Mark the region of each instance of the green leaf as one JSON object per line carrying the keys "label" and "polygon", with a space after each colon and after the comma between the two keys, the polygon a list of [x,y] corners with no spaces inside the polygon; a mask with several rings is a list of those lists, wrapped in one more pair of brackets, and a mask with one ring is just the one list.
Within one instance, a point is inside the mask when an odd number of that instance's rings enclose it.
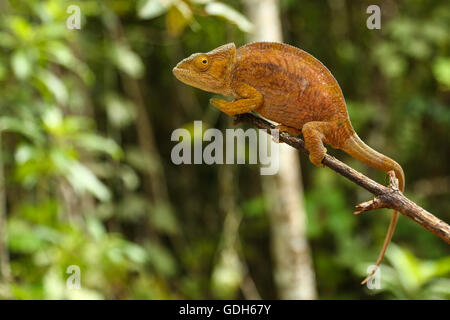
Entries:
{"label": "green leaf", "polygon": [[61,42],[57,41],[52,41],[47,43],[45,49],[49,59],[50,60],[59,64],[63,66],[77,74],[85,83],[89,84],[93,81],[94,77],[93,73],[91,71],[87,66],[87,65],[74,56],[70,48]]}
{"label": "green leaf", "polygon": [[172,4],[173,0],[144,0],[146,1],[141,1],[140,5],[138,7],[138,14],[139,18],[144,19],[152,19],[157,17],[165,13],[170,5]]}
{"label": "green leaf", "polygon": [[166,16],[166,24],[169,34],[173,36],[177,36],[181,34],[184,30],[187,25],[192,21],[193,14],[189,6],[185,3],[181,1],[177,1],[174,5],[171,6]]}
{"label": "green leaf", "polygon": [[19,50],[15,52],[14,52],[11,59],[11,63],[13,71],[15,75],[18,79],[23,80],[27,79],[30,75],[32,70],[32,65],[30,59],[26,53],[27,52],[21,51],[23,50]]}
{"label": "green leaf", "polygon": [[126,150],[125,155],[127,162],[137,169],[143,172],[154,172],[159,169],[159,165],[154,156],[149,153],[145,152],[138,148],[131,147]]}
{"label": "green leaf", "polygon": [[414,41],[410,41],[403,49],[404,52],[414,58],[419,59],[425,59],[429,57],[431,53],[431,48],[428,44],[428,43],[424,41],[419,39],[415,39]]}
{"label": "green leaf", "polygon": [[97,219],[93,217],[89,216],[86,220],[86,227],[89,232],[89,234],[93,236],[93,238],[97,240],[98,241],[107,234],[105,228],[101,222]]}
{"label": "green leaf", "polygon": [[435,261],[427,261],[420,264],[420,268],[421,274],[425,281],[438,277],[443,276],[450,274],[450,256],[448,256]]}
{"label": "green leaf", "polygon": [[244,32],[251,32],[253,28],[252,23],[243,15],[231,7],[223,3],[219,2],[210,2],[205,7],[205,11],[210,15],[222,17],[232,23],[236,24],[237,27]]}
{"label": "green leaf", "polygon": [[97,151],[105,153],[116,159],[120,159],[123,155],[122,151],[120,147],[114,140],[100,136],[96,134],[90,133],[82,133],[75,136],[75,141],[78,145],[91,151]]}
{"label": "green leaf", "polygon": [[179,226],[175,216],[170,205],[166,203],[159,203],[154,206],[149,218],[152,224],[155,228],[168,234],[176,234],[179,230]]}
{"label": "green leaf", "polygon": [[450,58],[446,57],[440,57],[434,62],[433,67],[433,72],[435,77],[437,81],[445,87],[450,89]]}
{"label": "green leaf", "polygon": [[62,81],[52,73],[44,69],[40,69],[37,74],[37,77],[53,95],[55,97],[56,101],[62,104],[66,104],[68,97],[68,93],[66,87]]}
{"label": "green leaf", "polygon": [[108,119],[110,123],[114,126],[118,128],[123,128],[132,123],[136,116],[135,108],[131,101],[125,99],[114,93],[110,93],[105,96],[104,101],[106,108]]}
{"label": "green leaf", "polygon": [[34,35],[35,31],[30,23],[23,17],[18,16],[14,16],[6,20],[6,24],[13,33],[22,40],[26,41],[30,41]]}
{"label": "green leaf", "polygon": [[80,192],[87,191],[93,194],[97,198],[102,201],[109,201],[111,197],[110,191],[108,189],[92,172],[92,171],[82,164],[78,162],[72,162],[68,168],[69,172],[67,177],[71,184],[75,190]]}
{"label": "green leaf", "polygon": [[42,201],[36,202],[37,201],[23,202],[18,206],[17,213],[24,217],[28,221],[40,225],[52,226],[61,222],[57,221],[58,216],[58,212],[60,208],[59,203],[54,199],[49,198]]}
{"label": "green leaf", "polygon": [[148,259],[148,255],[146,250],[140,246],[130,242],[126,244],[125,249],[125,253],[130,260],[135,263],[140,264],[146,263]]}
{"label": "green leaf", "polygon": [[61,241],[61,234],[53,229],[45,226],[33,225],[23,220],[16,218],[11,218],[8,222],[8,238],[10,250],[14,252],[29,253],[36,252],[43,249],[48,244],[55,244]]}
{"label": "green leaf", "polygon": [[242,263],[235,249],[231,247],[228,247],[221,250],[220,255],[219,262],[214,267],[211,278],[212,284],[212,288],[215,294],[224,299],[230,299],[235,296],[238,289],[243,280],[244,271]]}
{"label": "green leaf", "polygon": [[15,160],[18,164],[22,164],[30,160],[34,156],[36,152],[35,148],[30,145],[26,144],[22,144],[17,147],[15,154]]}
{"label": "green leaf", "polygon": [[45,126],[45,127],[48,131],[53,132],[60,131],[60,129],[63,123],[63,115],[60,109],[59,109],[55,107],[51,107],[46,109],[42,116],[42,120]]}
{"label": "green leaf", "polygon": [[12,252],[21,253],[30,253],[35,252],[42,248],[44,244],[44,241],[35,235],[32,231],[32,227],[23,220],[15,219],[9,219],[8,224],[8,243],[9,247]]}
{"label": "green leaf", "polygon": [[35,123],[31,121],[12,117],[5,116],[0,118],[0,132],[5,131],[15,132],[23,135],[27,137],[32,141],[38,143],[43,142],[44,138],[43,134],[39,126]]}
{"label": "green leaf", "polygon": [[139,195],[131,193],[130,194],[126,193],[123,199],[118,206],[115,207],[115,211],[117,216],[120,220],[127,221],[135,221],[139,218],[147,215],[149,211],[149,204],[147,200],[143,197]]}
{"label": "green leaf", "polygon": [[264,197],[260,196],[256,196],[258,197],[255,197],[245,201],[242,205],[242,209],[245,215],[250,217],[254,217],[263,215],[266,211],[266,203]]}
{"label": "green leaf", "polygon": [[122,71],[134,78],[139,78],[143,76],[145,69],[145,67],[142,61],[138,55],[128,47],[122,44],[117,44],[113,47],[112,54],[112,59],[116,66]]}
{"label": "green leaf", "polygon": [[140,183],[140,181],[139,177],[133,168],[127,165],[122,165],[122,166],[119,173],[122,180],[126,189],[131,191],[135,190],[139,187]]}
{"label": "green leaf", "polygon": [[17,46],[15,38],[10,34],[5,32],[0,32],[0,47],[11,48],[13,48]]}
{"label": "green leaf", "polygon": [[420,287],[423,282],[423,278],[420,272],[420,263],[418,259],[410,252],[399,247],[394,244],[391,244],[389,249],[386,254],[387,257],[390,261],[395,270],[398,272],[400,282],[401,282],[404,288],[407,288],[408,291],[413,291]]}
{"label": "green leaf", "polygon": [[169,276],[174,274],[176,271],[176,264],[175,260],[169,251],[164,247],[156,243],[152,242],[148,242],[145,247],[148,253],[149,261],[156,271],[160,274]]}
{"label": "green leaf", "polygon": [[402,55],[397,52],[395,47],[391,44],[386,42],[379,45],[375,47],[374,51],[374,55],[378,63],[379,67],[386,77],[390,78],[394,78],[402,75],[406,70],[407,64],[405,60]]}

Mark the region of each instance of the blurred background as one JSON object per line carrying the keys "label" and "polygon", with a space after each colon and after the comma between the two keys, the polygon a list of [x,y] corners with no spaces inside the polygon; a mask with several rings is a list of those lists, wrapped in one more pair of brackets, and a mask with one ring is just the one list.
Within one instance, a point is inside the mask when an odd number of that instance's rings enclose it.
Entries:
{"label": "blurred background", "polygon": [[[174,165],[171,160],[171,133],[178,128],[193,130],[193,120],[202,120],[204,128],[233,129],[232,120],[207,103],[213,95],[177,82],[171,71],[178,61],[195,52],[204,52],[233,41],[238,47],[265,35],[296,46],[314,55],[332,71],[344,93],[353,125],[363,141],[402,164],[406,177],[406,196],[445,221],[450,222],[450,109],[449,2],[444,0],[377,1],[323,0],[249,0],[217,1],[201,0],[83,1],[37,0],[0,2],[0,299],[436,299],[450,299],[450,250],[446,243],[402,215],[381,270],[381,289],[370,290],[359,283],[379,253],[392,214],[386,209],[353,216],[355,205],[373,196],[328,169],[314,167],[305,156],[284,148],[279,175],[262,178],[257,165]],[[341,152],[328,148],[328,152],[381,183],[386,183],[385,175],[364,165]],[[373,3],[381,7],[381,30],[368,30],[366,8]],[[79,266],[81,289],[67,289],[68,266]],[[66,25],[76,11],[68,10],[71,5],[80,7],[81,28],[71,30]]]}

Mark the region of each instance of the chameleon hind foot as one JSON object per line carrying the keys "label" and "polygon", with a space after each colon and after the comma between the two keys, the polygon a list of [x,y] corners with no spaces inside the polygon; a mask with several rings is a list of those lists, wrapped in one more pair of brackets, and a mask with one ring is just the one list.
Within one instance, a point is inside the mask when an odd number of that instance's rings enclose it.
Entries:
{"label": "chameleon hind foot", "polygon": [[325,139],[325,134],[328,130],[331,125],[327,122],[321,122],[316,121],[312,122],[309,122],[304,125],[302,129],[302,133],[304,137],[306,147],[309,152],[309,158],[312,163],[317,166],[323,166],[322,161],[327,151],[323,144],[323,140]]}
{"label": "chameleon hind foot", "polygon": [[[311,164],[312,162],[315,166],[324,167],[324,166],[322,163],[323,160],[327,151],[327,150],[322,144],[323,149],[321,150],[316,150],[310,151],[309,157]],[[308,146],[307,148],[309,149]]]}

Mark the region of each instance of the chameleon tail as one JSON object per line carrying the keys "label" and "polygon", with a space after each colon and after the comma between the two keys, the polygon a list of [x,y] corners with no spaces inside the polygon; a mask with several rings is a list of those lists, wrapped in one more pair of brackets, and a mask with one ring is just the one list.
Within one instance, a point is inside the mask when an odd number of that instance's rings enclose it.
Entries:
{"label": "chameleon tail", "polygon": [[[401,167],[398,163],[386,156],[372,149],[361,140],[355,132],[348,138],[341,149],[353,157],[370,166],[379,170],[386,172],[393,170],[399,182],[399,187],[400,191],[404,192],[404,180],[405,180],[403,171]],[[390,223],[384,242],[383,246],[376,263],[375,267],[372,271],[360,284],[364,284],[374,275],[378,267],[381,263],[383,259],[388,246],[392,238],[398,218],[398,212],[394,210]]]}

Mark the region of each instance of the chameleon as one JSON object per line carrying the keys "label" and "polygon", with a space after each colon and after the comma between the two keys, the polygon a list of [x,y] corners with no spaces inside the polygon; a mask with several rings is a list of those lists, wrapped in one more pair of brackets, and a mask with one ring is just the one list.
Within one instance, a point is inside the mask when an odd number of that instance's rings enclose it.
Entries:
{"label": "chameleon", "polygon": [[[253,42],[237,49],[234,43],[226,44],[206,53],[195,53],[178,63],[173,70],[174,77],[191,86],[210,92],[233,98],[233,102],[218,98],[210,99],[210,104],[231,117],[241,114],[255,111],[262,116],[278,124],[275,128],[295,136],[302,134],[309,153],[309,159],[315,166],[322,166],[322,161],[327,151],[323,143],[343,151],[367,165],[387,173],[393,170],[399,182],[399,188],[403,193],[405,177],[402,167],[392,159],[376,151],[364,143],[354,130],[349,117],[343,93],[337,81],[328,69],[317,59],[307,52],[288,44],[272,42]],[[383,245],[374,268],[360,284],[366,283],[375,273],[382,261],[393,235],[398,219],[398,212],[394,211],[389,226]]]}

